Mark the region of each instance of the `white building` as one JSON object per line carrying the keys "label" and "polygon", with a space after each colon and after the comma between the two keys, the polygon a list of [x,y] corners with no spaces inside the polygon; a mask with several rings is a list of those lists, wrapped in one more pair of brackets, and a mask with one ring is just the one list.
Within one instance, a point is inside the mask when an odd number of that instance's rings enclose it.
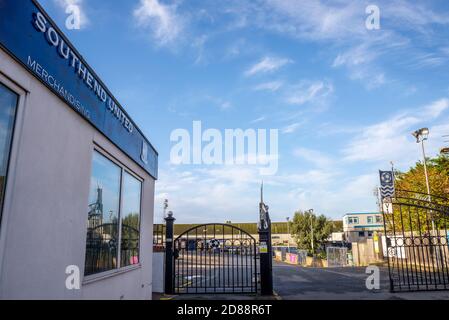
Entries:
{"label": "white building", "polygon": [[382,214],[377,212],[375,213],[350,213],[346,214],[343,218],[343,228],[347,242],[355,242],[369,238],[372,238],[375,231],[383,231],[384,229]]}
{"label": "white building", "polygon": [[152,243],[154,187],[157,176],[157,153],[99,78],[50,18],[34,0],[2,1],[0,13],[0,243],[0,299],[150,299],[152,291]]}

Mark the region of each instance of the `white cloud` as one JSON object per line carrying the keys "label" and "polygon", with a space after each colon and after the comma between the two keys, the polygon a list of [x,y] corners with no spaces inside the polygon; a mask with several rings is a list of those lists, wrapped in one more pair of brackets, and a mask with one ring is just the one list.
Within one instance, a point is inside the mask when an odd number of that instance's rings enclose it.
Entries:
{"label": "white cloud", "polygon": [[177,13],[177,5],[166,5],[159,2],[159,0],[141,0],[139,6],[134,11],[134,16],[139,26],[144,27],[149,27],[152,33],[152,37],[157,41],[158,45],[166,45],[171,44],[179,38],[183,29],[183,22],[181,18]]}
{"label": "white cloud", "polygon": [[[302,170],[303,166],[295,166],[296,170],[280,171],[277,175],[266,177],[260,176],[258,168],[251,166],[225,166],[177,167],[161,168],[160,177],[156,186],[156,220],[162,216],[162,205],[165,198],[169,198],[170,208],[174,213],[179,223],[187,222],[192,223],[223,222],[227,220],[238,222],[251,222],[257,220],[257,207],[259,196],[260,184],[263,178],[265,185],[265,198],[271,209],[271,216],[273,221],[284,221],[286,216],[292,215],[296,210],[313,208],[318,212],[334,218],[340,218],[344,213],[352,211],[369,211],[376,210],[376,200],[373,195],[373,191],[378,182],[377,170],[373,169],[366,172],[360,172],[354,167],[341,166],[337,157],[332,157],[316,150],[299,147],[293,152],[296,156],[315,164],[315,168],[308,170]],[[440,127],[440,132],[449,127]],[[417,148],[412,141],[411,146]]]}
{"label": "white cloud", "polygon": [[222,102],[224,103],[221,103],[220,107],[223,111],[224,110],[228,109],[232,107],[232,104],[230,102],[226,101]]}
{"label": "white cloud", "polygon": [[161,169],[159,180],[156,187],[156,218],[163,216],[161,211],[163,200],[168,197],[171,211],[172,209],[178,222],[192,223],[197,222],[223,222],[227,220],[251,222],[257,220],[257,212],[251,219],[251,208],[255,205],[254,200],[258,198],[258,186],[262,180],[258,173],[258,169],[254,167],[226,166],[219,167],[204,167],[185,172],[181,169],[170,168],[166,170]]}
{"label": "white cloud", "polygon": [[293,153],[296,157],[301,158],[311,163],[312,163],[318,167],[322,167],[324,168],[329,167],[334,163],[333,159],[328,156],[324,154],[320,151],[301,147],[295,149]]}
{"label": "white cloud", "polygon": [[266,82],[259,84],[254,87],[254,90],[259,91],[270,91],[274,92],[278,90],[282,87],[283,83],[284,82],[278,81],[272,81],[270,82]]}
{"label": "white cloud", "polygon": [[330,96],[334,92],[334,88],[331,82],[323,81],[316,81],[312,82],[308,81],[303,81],[297,85],[291,87],[288,94],[286,99],[288,103],[298,105],[302,105],[308,103],[313,103],[320,104],[325,102],[326,98]]}
{"label": "white cloud", "polygon": [[[410,68],[404,63],[408,61],[416,67],[432,67],[449,63],[442,50],[442,54],[432,54],[432,46],[423,49],[420,45],[422,39],[428,43],[436,28],[447,25],[449,21],[448,11],[441,10],[437,12],[428,8],[427,3],[419,4],[406,1],[377,1],[381,11],[381,30],[374,32],[366,29],[365,24],[366,15],[365,11],[368,1],[326,1],[306,0],[302,1],[290,0],[272,0],[268,1],[260,1],[243,7],[241,15],[251,16],[250,22],[258,28],[293,38],[319,43],[324,43],[331,55],[335,50],[344,49],[333,58],[332,66],[336,67],[341,66],[348,69],[351,79],[363,82],[368,89],[376,88],[387,83],[388,73],[380,59],[388,57],[405,68]],[[375,74],[378,74],[374,80],[370,81]]]}
{"label": "white cloud", "polygon": [[416,159],[416,147],[411,136],[411,131],[416,130],[419,125],[424,125],[440,116],[449,106],[449,100],[444,98],[412,111],[407,111],[383,121],[366,127],[344,148],[343,153],[346,161],[395,161],[400,164],[407,165],[414,163]]}
{"label": "white cloud", "polygon": [[251,121],[250,123],[252,123],[252,124],[260,122],[265,120],[267,118],[264,116],[260,116],[262,117],[259,117]]}
{"label": "white cloud", "polygon": [[427,8],[420,3],[412,3],[402,0],[388,2],[389,3],[384,13],[386,19],[388,19],[398,27],[406,29],[410,29],[419,32],[426,33],[428,32],[426,28],[434,24],[438,24],[445,25],[449,24],[449,17],[443,13],[439,13]]}
{"label": "white cloud", "polygon": [[273,72],[290,63],[292,63],[292,60],[285,58],[265,57],[248,69],[245,73],[246,76],[252,76],[256,74],[261,73]]}
{"label": "white cloud", "polygon": [[[296,210],[312,203],[319,212],[335,215],[335,211],[324,211],[322,205],[324,204],[321,197],[324,190],[332,194],[330,187],[335,179],[340,174],[334,170],[311,170],[300,172],[291,172],[269,177],[261,177],[257,168],[249,166],[222,166],[220,167],[206,167],[190,170],[183,170],[179,167],[175,168],[161,169],[159,179],[156,185],[156,196],[155,213],[156,221],[162,221],[162,205],[165,198],[169,199],[169,205],[179,223],[193,223],[224,222],[228,220],[239,222],[252,222],[257,221],[260,184],[264,179],[265,189],[265,200],[270,205],[272,221],[284,221],[286,215],[291,215]],[[298,194],[304,194],[304,201]]]}
{"label": "white cloud", "polygon": [[59,5],[66,13],[66,9],[70,6],[77,6],[79,10],[80,16],[80,28],[85,28],[90,22],[88,17],[87,16],[85,8],[84,0],[54,0],[57,5]]}
{"label": "white cloud", "polygon": [[335,5],[326,4],[321,1],[308,0],[299,2],[294,0],[272,0],[266,2],[265,11],[265,21],[259,23],[265,28],[289,34],[296,37],[317,40],[339,39],[364,33],[364,28],[358,26],[358,22],[364,23],[364,7],[362,3],[354,2],[350,2],[346,3],[340,2]]}
{"label": "white cloud", "polygon": [[286,134],[294,133],[295,132],[299,129],[302,124],[303,123],[298,122],[289,125],[281,129],[281,133]]}
{"label": "white cloud", "polygon": [[335,59],[332,65],[333,67],[346,66],[356,66],[373,61],[377,56],[377,52],[368,50],[366,43],[352,48],[343,53],[339,54]]}
{"label": "white cloud", "polygon": [[449,108],[449,99],[445,98],[436,101],[427,106],[425,106],[423,111],[426,118],[428,117],[431,118],[436,118],[440,116],[443,112]]}

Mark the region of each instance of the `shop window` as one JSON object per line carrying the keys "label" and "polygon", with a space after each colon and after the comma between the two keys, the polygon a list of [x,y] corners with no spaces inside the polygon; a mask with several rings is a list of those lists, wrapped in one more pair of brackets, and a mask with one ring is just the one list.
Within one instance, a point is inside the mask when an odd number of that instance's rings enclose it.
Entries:
{"label": "shop window", "polygon": [[365,237],[365,232],[362,231],[358,233],[359,235],[359,237]]}
{"label": "shop window", "polygon": [[13,92],[1,84],[0,85],[0,155],[0,209],[3,208],[4,195],[5,191],[7,173],[10,153],[12,143],[13,131],[18,101],[18,95]]}
{"label": "shop window", "polygon": [[96,151],[93,156],[92,173],[89,197],[87,233],[85,265],[85,275],[91,275],[139,263],[140,223],[141,182],[132,176],[121,167]]}

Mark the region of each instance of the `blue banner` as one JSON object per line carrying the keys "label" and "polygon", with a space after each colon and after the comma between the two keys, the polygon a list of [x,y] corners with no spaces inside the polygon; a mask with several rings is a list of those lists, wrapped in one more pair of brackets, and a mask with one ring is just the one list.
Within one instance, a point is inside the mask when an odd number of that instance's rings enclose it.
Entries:
{"label": "blue banner", "polygon": [[381,199],[387,198],[391,198],[393,197],[395,193],[394,178],[394,172],[392,171],[379,171],[380,181],[381,187],[380,185]]}
{"label": "blue banner", "polygon": [[96,74],[48,15],[34,0],[23,0],[19,1],[7,0],[0,0],[0,45],[67,104],[107,137],[119,148],[143,168],[152,176],[157,179],[158,163],[158,155],[156,151]]}

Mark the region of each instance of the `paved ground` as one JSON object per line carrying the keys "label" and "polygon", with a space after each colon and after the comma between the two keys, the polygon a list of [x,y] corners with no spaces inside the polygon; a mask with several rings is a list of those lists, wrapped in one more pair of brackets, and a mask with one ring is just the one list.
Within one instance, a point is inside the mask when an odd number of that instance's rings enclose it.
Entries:
{"label": "paved ground", "polygon": [[380,290],[371,291],[367,289],[365,283],[368,276],[365,272],[366,268],[358,267],[336,268],[306,268],[278,262],[274,262],[273,269],[275,290],[281,299],[292,300],[365,300],[370,299],[381,300],[385,299],[390,300],[425,299],[432,300],[449,300],[449,292],[425,292],[403,293],[390,293],[388,282],[388,269],[381,267],[380,286]]}
{"label": "paved ground", "polygon": [[365,273],[366,268],[360,267],[332,268],[306,268],[279,262],[274,262],[273,266],[274,284],[276,295],[269,297],[263,297],[253,294],[187,294],[171,296],[158,295],[154,295],[152,299],[161,300],[255,300],[265,299],[272,300],[276,299],[293,300],[408,300],[412,299],[429,300],[449,300],[449,291],[429,292],[397,293],[389,293],[389,284],[388,269],[384,267],[380,267],[380,290],[375,290],[371,291],[366,288],[366,280],[369,275]]}

